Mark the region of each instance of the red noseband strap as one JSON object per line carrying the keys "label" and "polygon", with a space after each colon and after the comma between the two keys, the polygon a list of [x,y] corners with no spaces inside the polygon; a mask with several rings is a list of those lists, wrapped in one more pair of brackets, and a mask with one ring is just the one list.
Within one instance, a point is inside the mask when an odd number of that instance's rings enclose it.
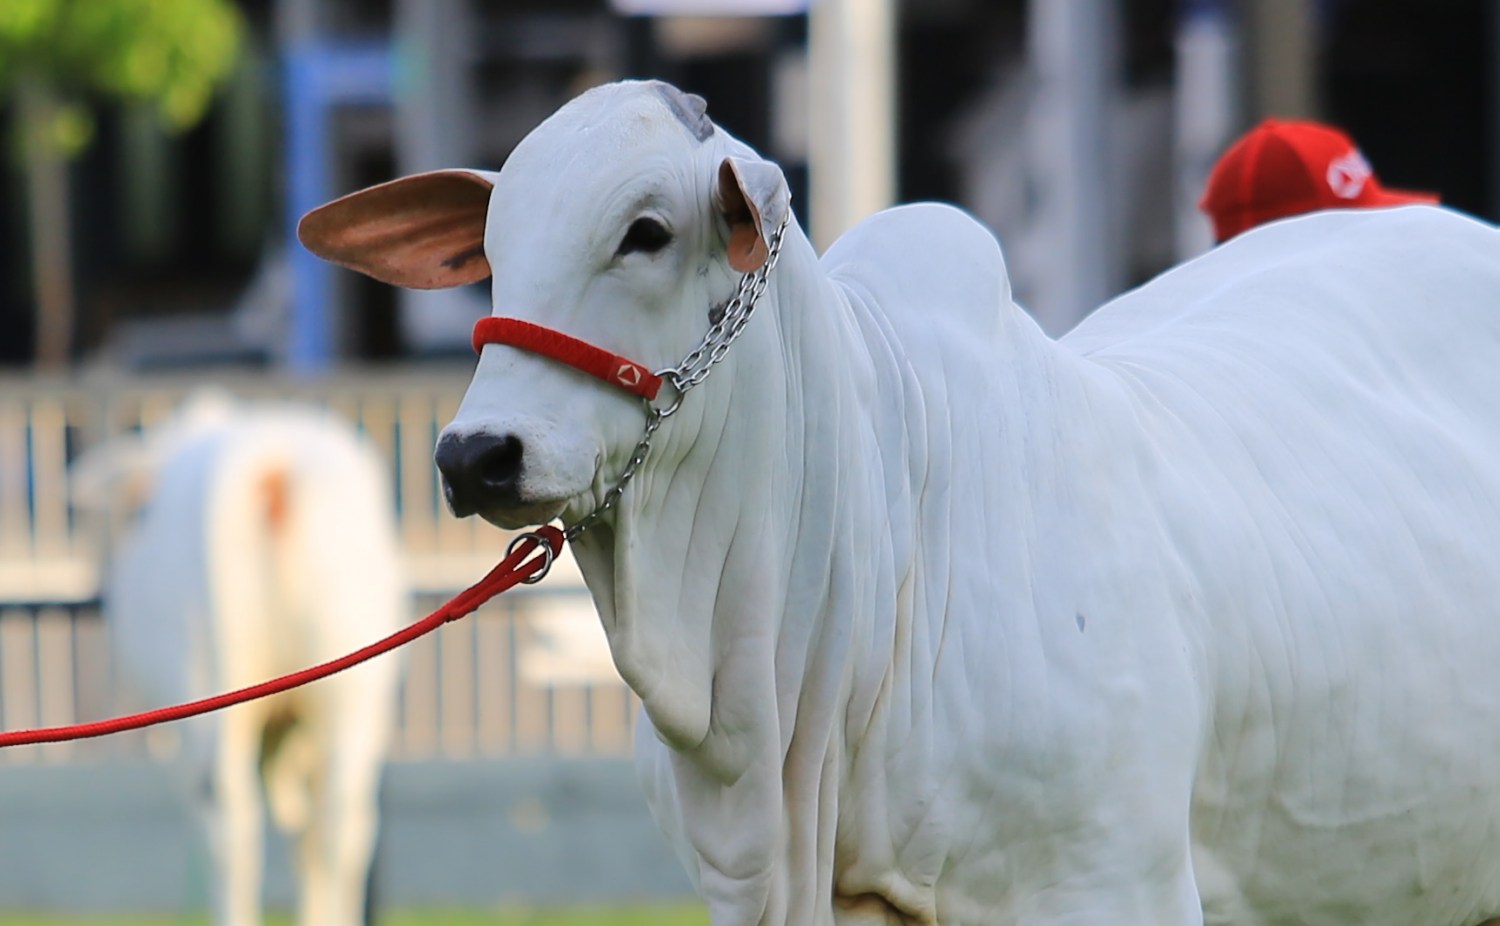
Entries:
{"label": "red noseband strap", "polygon": [[662,379],[640,364],[557,331],[513,318],[487,317],[477,321],[471,343],[478,354],[486,344],[505,344],[543,355],[566,364],[621,389],[648,400],[655,399],[662,384]]}

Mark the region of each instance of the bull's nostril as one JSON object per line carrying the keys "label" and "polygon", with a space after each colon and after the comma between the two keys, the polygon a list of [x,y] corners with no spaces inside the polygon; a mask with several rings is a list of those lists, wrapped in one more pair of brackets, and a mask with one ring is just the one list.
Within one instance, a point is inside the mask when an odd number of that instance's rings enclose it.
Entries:
{"label": "bull's nostril", "polygon": [[477,477],[487,491],[499,493],[513,493],[517,490],[522,466],[523,448],[520,439],[512,435],[506,435],[498,444],[487,449],[480,455],[477,464]]}
{"label": "bull's nostril", "polygon": [[450,508],[460,518],[496,506],[514,505],[519,502],[524,452],[522,441],[513,435],[498,437],[486,434],[475,434],[465,436],[445,435],[439,440],[434,458],[442,477],[444,493]]}

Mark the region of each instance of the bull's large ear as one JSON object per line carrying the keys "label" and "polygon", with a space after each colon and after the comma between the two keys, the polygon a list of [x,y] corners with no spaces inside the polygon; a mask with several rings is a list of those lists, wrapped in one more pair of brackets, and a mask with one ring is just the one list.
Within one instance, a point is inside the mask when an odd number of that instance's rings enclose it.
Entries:
{"label": "bull's large ear", "polygon": [[483,172],[463,170],[443,170],[405,177],[352,193],[310,211],[298,224],[298,238],[309,251],[327,260],[358,271],[389,284],[418,289],[440,289],[481,281],[492,274],[483,250],[485,223],[493,180]]}
{"label": "bull's large ear", "polygon": [[730,267],[743,274],[759,269],[765,262],[769,254],[768,241],[789,210],[790,195],[783,173],[777,165],[768,161],[726,157],[719,166],[714,202],[728,224],[727,256]]}

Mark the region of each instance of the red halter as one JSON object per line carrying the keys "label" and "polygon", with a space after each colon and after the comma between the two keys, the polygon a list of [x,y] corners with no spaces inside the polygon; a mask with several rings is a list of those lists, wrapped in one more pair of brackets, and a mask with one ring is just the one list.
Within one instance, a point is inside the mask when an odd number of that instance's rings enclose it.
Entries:
{"label": "red halter", "polygon": [[484,317],[476,323],[471,341],[475,352],[480,353],[485,344],[504,344],[524,349],[557,360],[625,391],[651,401],[656,397],[664,380],[643,365],[557,331],[517,319],[501,317]]}

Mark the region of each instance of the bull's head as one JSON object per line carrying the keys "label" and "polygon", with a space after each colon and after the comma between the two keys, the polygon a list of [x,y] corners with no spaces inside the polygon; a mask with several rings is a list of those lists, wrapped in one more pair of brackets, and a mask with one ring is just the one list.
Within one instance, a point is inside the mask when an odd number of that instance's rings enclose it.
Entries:
{"label": "bull's head", "polygon": [[[780,171],[708,121],[702,100],[655,81],[602,86],[573,101],[525,137],[498,173],[450,169],[408,177],[351,194],[311,212],[298,227],[301,241],[316,254],[394,285],[418,288],[454,287],[492,277],[493,312],[546,326],[659,369],[673,364],[699,342],[713,310],[729,297],[739,276],[765,263],[769,238],[788,211],[788,190]],[[593,509],[622,468],[641,433],[642,416],[632,399],[553,361],[504,346],[486,347],[458,414],[443,432],[436,454],[449,504],[461,516],[477,513],[501,527],[516,528],[554,519],[576,520]]]}

